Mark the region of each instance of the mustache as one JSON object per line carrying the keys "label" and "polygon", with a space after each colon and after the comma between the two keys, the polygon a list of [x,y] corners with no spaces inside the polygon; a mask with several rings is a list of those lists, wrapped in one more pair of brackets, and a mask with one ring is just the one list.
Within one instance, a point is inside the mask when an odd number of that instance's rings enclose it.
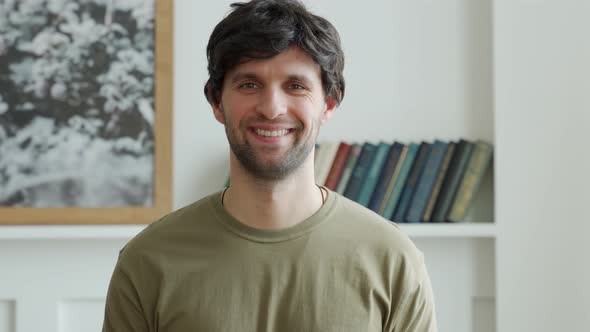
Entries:
{"label": "mustache", "polygon": [[256,117],[258,118],[248,120],[244,122],[245,127],[249,127],[261,125],[275,126],[282,127],[286,127],[296,129],[302,129],[304,125],[300,122],[296,122],[283,120],[270,120],[266,118],[262,117]]}

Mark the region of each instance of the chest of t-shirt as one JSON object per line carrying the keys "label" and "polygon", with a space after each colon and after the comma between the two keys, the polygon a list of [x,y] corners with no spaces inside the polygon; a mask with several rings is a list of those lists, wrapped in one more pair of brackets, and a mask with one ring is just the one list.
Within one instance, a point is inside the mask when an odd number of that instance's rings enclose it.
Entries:
{"label": "chest of t-shirt", "polygon": [[210,258],[188,259],[173,270],[162,272],[163,280],[154,313],[159,331],[188,331],[198,327],[197,331],[279,331],[283,332],[296,331],[318,332],[337,331],[382,331],[383,318],[388,309],[388,300],[383,282],[377,282],[360,260],[344,253],[324,253],[320,255],[313,251],[275,251],[269,245],[267,250],[254,250],[243,248],[234,251],[225,249],[223,253],[212,254]]}

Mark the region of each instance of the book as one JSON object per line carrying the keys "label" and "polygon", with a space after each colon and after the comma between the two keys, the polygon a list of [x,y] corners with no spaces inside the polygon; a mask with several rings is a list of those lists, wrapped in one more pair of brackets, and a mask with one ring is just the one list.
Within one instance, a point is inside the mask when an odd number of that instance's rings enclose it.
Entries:
{"label": "book", "polygon": [[394,142],[389,150],[386,160],[385,164],[377,182],[377,184],[373,193],[369,204],[369,208],[375,212],[379,213],[380,209],[381,203],[385,198],[387,192],[388,186],[398,163],[400,161],[400,157],[404,148],[404,144],[398,142]]}
{"label": "book", "polygon": [[357,200],[358,203],[366,207],[368,207],[371,197],[375,189],[378,180],[385,163],[387,155],[388,155],[392,145],[384,142],[380,142],[377,147],[372,161],[369,167],[366,177],[363,182]]}
{"label": "book", "polygon": [[322,146],[321,150],[315,165],[315,169],[316,183],[320,185],[324,184],[327,177],[330,169],[333,162],[339,146],[339,142],[324,142]]}
{"label": "book", "polygon": [[458,188],[466,168],[469,159],[473,150],[474,143],[463,139],[461,139],[456,143],[455,152],[452,158],[446,175],[441,186],[440,192],[431,216],[431,222],[446,222]]}
{"label": "book", "polygon": [[374,156],[377,148],[375,144],[369,142],[365,142],[362,146],[361,152],[357,161],[345,190],[344,196],[356,202],[358,199],[362,185],[365,179]]}
{"label": "book", "polygon": [[488,143],[480,140],[475,143],[475,147],[467,165],[466,170],[459,187],[448,218],[449,222],[460,222],[464,220],[468,210],[471,206],[471,203],[491,160],[493,147]]}
{"label": "book", "polygon": [[379,212],[385,219],[391,220],[399,202],[402,193],[409,174],[411,170],[419,149],[419,144],[415,143],[410,143],[409,145],[405,146],[400,157],[399,165],[396,169],[391,179],[383,202],[380,208]]}
{"label": "book", "polygon": [[362,145],[358,144],[353,144],[351,148],[345,164],[345,166],[336,188],[336,193],[343,194],[345,190],[351,176],[354,168],[358,160],[358,158],[362,149]]}
{"label": "book", "polygon": [[399,203],[394,212],[393,222],[403,223],[407,222],[406,218],[412,198],[415,192],[418,181],[422,173],[431,149],[432,144],[427,142],[421,142],[415,161],[412,167],[401,196]]}
{"label": "book", "polygon": [[340,143],[333,162],[325,182],[324,186],[333,191],[335,191],[336,187],[344,169],[345,164],[352,145],[345,142],[340,142]]}
{"label": "book", "polygon": [[440,140],[435,140],[431,147],[431,150],[426,161],[422,172],[416,185],[416,188],[409,205],[406,217],[406,221],[412,223],[418,223],[423,221],[423,215],[428,203],[429,198],[433,188],[448,147],[448,143]]}
{"label": "book", "polygon": [[325,153],[326,148],[324,143],[321,144],[317,143],[315,144],[314,155],[314,177],[317,184],[317,182],[318,177],[320,164],[321,164],[322,154]]}
{"label": "book", "polygon": [[320,149],[320,145],[319,143],[315,143],[314,148],[314,167],[315,167],[317,160]]}
{"label": "book", "polygon": [[422,218],[424,222],[430,222],[432,214],[435,204],[438,199],[439,195],[442,185],[442,183],[447,173],[450,163],[452,157],[455,151],[456,142],[450,142],[448,146],[443,160],[439,171],[436,178],[432,191],[429,197],[428,203]]}

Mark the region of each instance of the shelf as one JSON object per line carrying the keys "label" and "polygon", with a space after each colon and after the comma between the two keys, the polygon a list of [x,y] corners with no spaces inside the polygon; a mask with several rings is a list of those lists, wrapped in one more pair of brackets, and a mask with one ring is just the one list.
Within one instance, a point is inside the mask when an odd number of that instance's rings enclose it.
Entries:
{"label": "shelf", "polygon": [[99,239],[130,239],[146,227],[146,225],[72,225],[47,226],[0,226],[0,240],[34,240],[38,239],[61,240],[68,239],[77,240],[82,239],[86,240]]}
{"label": "shelf", "polygon": [[454,224],[399,224],[401,228],[406,234],[412,238],[450,238],[454,237],[469,238],[496,238],[496,225],[492,223],[456,223]]}
{"label": "shelf", "polygon": [[[81,239],[130,239],[146,227],[145,225],[98,225],[86,226],[82,225],[70,226],[63,226],[4,226],[0,227],[0,240],[27,240],[42,239],[59,240],[72,239],[76,240]],[[450,238],[454,237],[469,238],[496,238],[496,226],[492,223],[462,223],[460,224],[400,224],[401,229],[409,236],[413,238]]]}

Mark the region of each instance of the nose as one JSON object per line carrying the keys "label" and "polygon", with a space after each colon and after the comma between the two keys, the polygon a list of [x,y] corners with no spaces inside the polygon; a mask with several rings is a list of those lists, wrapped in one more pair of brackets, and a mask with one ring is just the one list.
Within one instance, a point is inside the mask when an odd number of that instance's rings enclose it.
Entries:
{"label": "nose", "polygon": [[287,99],[281,89],[276,87],[267,87],[259,94],[259,98],[257,106],[257,112],[261,114],[266,118],[271,120],[279,117],[287,112]]}

